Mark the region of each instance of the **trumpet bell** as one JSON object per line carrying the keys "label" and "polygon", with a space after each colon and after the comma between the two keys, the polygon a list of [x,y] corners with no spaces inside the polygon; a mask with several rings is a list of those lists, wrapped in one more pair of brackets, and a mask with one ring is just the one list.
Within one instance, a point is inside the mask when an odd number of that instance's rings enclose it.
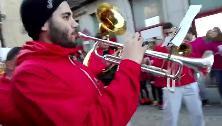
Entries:
{"label": "trumpet bell", "polygon": [[108,3],[103,3],[98,6],[96,16],[97,14],[97,18],[101,23],[102,24],[101,27],[109,32],[112,32],[118,35],[120,35],[124,33],[125,33],[126,29],[126,22],[123,17],[117,10],[114,6]]}
{"label": "trumpet bell", "polygon": [[191,45],[190,45],[186,43],[182,43],[179,47],[175,46],[171,46],[173,47],[171,49],[173,50],[171,50],[173,54],[183,56],[188,56],[190,53],[191,55],[192,49]]}
{"label": "trumpet bell", "polygon": [[179,46],[178,50],[178,54],[181,55],[187,55],[191,54],[192,50],[192,48],[189,44],[183,43]]}
{"label": "trumpet bell", "polygon": [[105,27],[104,24],[100,23],[99,26],[99,32],[100,32],[102,36],[109,35],[109,33]]}

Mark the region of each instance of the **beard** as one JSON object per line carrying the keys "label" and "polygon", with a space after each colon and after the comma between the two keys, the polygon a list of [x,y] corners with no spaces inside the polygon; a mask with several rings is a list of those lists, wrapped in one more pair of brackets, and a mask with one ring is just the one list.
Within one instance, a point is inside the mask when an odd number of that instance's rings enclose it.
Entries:
{"label": "beard", "polygon": [[50,21],[49,24],[49,30],[50,28],[49,32],[50,30],[49,34],[51,38],[52,43],[59,45],[66,48],[72,48],[76,47],[77,44],[76,44],[73,39],[72,41],[69,37],[69,30],[67,29],[62,30],[61,28],[56,27],[56,25],[52,22],[54,21]]}

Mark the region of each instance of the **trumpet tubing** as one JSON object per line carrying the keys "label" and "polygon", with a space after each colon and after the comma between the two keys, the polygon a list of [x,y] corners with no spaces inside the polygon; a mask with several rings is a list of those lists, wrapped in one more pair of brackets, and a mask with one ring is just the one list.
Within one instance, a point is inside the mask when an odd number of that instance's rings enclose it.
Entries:
{"label": "trumpet tubing", "polygon": [[[163,59],[178,63],[179,67],[176,73],[177,74],[171,75],[173,74],[168,74],[167,70],[155,66],[142,64],[141,67],[142,71],[147,72],[158,75],[168,77],[172,79],[177,79],[179,76],[181,72],[183,64],[184,65],[195,69],[204,68],[209,68],[213,65],[214,59],[212,52],[208,52],[203,58],[190,58],[176,55],[172,55],[165,53],[150,50],[146,50],[145,53],[145,55]],[[117,43],[107,40],[100,39],[90,36],[84,34],[80,32],[79,31],[79,36],[81,39],[85,39],[90,40],[97,41],[97,43],[99,43],[101,42],[106,44],[110,46],[114,46],[119,48],[123,48],[123,44],[119,43]],[[96,53],[99,57],[103,58],[107,61],[108,61],[112,63],[119,64],[122,58],[114,56],[110,55],[107,54],[102,56],[100,55],[96,52]],[[97,46],[94,46],[94,51],[96,51],[95,48]]]}

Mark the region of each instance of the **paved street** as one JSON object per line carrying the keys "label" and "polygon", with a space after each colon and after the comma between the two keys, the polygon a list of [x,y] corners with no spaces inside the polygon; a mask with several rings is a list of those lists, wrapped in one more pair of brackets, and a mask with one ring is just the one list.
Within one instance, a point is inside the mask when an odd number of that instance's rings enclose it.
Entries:
{"label": "paved street", "polygon": [[[157,108],[153,106],[141,106],[139,107],[138,107],[137,111],[133,117],[131,121],[131,125],[129,126],[163,126],[162,123],[162,110],[160,110]],[[204,112],[206,124],[206,126],[222,126],[222,105],[212,105],[210,106],[204,107]],[[181,111],[179,119],[178,126],[191,126],[190,123],[187,111],[186,110],[184,106]]]}

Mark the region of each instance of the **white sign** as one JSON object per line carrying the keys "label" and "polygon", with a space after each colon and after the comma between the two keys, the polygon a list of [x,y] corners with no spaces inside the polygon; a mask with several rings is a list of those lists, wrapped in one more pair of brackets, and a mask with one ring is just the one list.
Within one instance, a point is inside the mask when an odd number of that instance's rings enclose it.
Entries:
{"label": "white sign", "polygon": [[153,17],[148,19],[145,19],[145,27],[147,27],[161,23],[160,22],[160,17],[158,16]]}
{"label": "white sign", "polygon": [[160,27],[156,27],[149,29],[141,31],[140,33],[144,40],[147,41],[152,38],[155,37],[159,39],[162,39],[163,38],[162,31],[162,26],[158,26]]}

